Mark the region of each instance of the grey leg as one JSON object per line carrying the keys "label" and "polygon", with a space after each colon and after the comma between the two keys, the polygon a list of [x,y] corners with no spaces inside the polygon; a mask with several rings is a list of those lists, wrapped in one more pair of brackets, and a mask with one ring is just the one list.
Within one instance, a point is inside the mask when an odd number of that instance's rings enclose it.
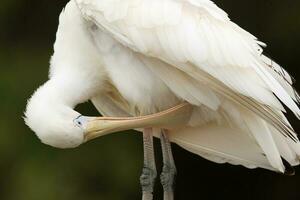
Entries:
{"label": "grey leg", "polygon": [[163,157],[163,161],[164,163],[162,172],[160,176],[162,187],[163,185],[164,193],[164,200],[173,200],[174,198],[174,193],[175,179],[177,171],[173,157],[171,148],[171,144],[169,140],[167,131],[163,129],[160,136],[162,149]]}
{"label": "grey leg", "polygon": [[144,153],[144,165],[141,177],[140,176],[140,181],[143,193],[143,195],[142,199],[145,200],[152,200],[153,198],[153,193],[154,185],[157,174],[156,169],[154,152],[153,147],[153,140],[152,129],[144,129],[143,133]]}

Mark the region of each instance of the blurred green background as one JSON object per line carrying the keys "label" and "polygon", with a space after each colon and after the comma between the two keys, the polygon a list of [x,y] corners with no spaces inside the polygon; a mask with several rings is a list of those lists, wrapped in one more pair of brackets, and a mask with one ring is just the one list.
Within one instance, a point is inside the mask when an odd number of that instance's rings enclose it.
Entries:
{"label": "blurred green background", "polygon": [[[139,177],[142,165],[142,138],[140,134],[129,132],[106,136],[72,150],[59,150],[41,144],[35,136],[24,124],[22,117],[26,101],[37,87],[47,80],[49,59],[52,53],[52,49],[60,11],[67,2],[66,0],[53,1],[45,0],[1,0],[0,9],[0,200],[80,200],[128,200],[140,199]],[[209,162],[174,145],[174,154],[179,174],[177,180],[176,199],[180,200],[187,199],[283,199],[287,200],[300,199],[300,168],[295,170],[299,172],[296,176],[288,177],[261,169],[249,170],[239,166],[219,165]],[[265,51],[285,67],[295,78],[300,80],[299,60],[300,32],[300,1],[290,0],[281,1],[277,0],[217,0],[216,3],[226,10],[234,21],[254,34],[261,40],[270,45]],[[95,109],[88,103],[77,107],[83,114],[97,115]],[[300,131],[300,124],[294,117],[289,116],[296,130]],[[158,140],[155,144],[157,148],[157,161],[161,161]],[[161,189],[157,183],[157,195],[154,199],[161,199]],[[296,88],[300,88],[296,83]]]}

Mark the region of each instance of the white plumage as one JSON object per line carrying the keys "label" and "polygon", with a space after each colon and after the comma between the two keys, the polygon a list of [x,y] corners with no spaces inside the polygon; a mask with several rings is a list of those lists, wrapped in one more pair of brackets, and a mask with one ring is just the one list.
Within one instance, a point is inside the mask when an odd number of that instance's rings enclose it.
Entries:
{"label": "white plumage", "polygon": [[292,78],[277,64],[262,54],[264,44],[249,33],[230,21],[226,13],[209,0],[71,0],[60,16],[60,22],[51,63],[50,80],[35,93],[29,103],[25,114],[27,123],[37,134],[44,143],[63,148],[79,146],[83,141],[82,130],[72,125],[73,120],[80,114],[72,109],[78,104],[90,99],[101,113],[106,116],[137,116],[153,114],[170,108],[185,101],[193,105],[193,111],[188,123],[181,127],[170,130],[170,139],[184,148],[214,162],[238,164],[251,168],[260,167],[281,172],[285,171],[282,157],[293,166],[299,164],[300,146],[299,140],[282,112],[285,111],[282,103],[300,118],[300,111],[297,105],[299,97],[292,86]]}

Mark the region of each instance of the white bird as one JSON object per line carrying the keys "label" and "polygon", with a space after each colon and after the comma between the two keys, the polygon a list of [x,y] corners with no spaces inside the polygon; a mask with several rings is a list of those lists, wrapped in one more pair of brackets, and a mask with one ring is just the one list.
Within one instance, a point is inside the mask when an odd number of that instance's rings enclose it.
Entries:
{"label": "white bird", "polygon": [[[164,162],[164,166],[161,178],[165,193],[165,199],[173,199],[173,187],[176,168],[173,159],[169,140],[192,152],[217,163],[228,163],[253,168],[259,167],[283,173],[292,166],[299,165],[300,144],[296,134],[284,115],[285,110],[283,104],[299,118],[300,112],[298,106],[299,96],[292,87],[292,78],[284,69],[263,54],[264,44],[249,33],[230,21],[226,13],[210,0],[71,0],[60,15],[59,24],[54,50],[54,54],[51,60],[49,80],[37,90],[28,102],[25,114],[26,123],[37,135],[43,143],[61,148],[72,148],[97,137],[114,132],[130,129],[136,129],[143,131],[145,164],[141,178],[144,199],[152,199],[153,186],[156,173],[153,150],[152,135],[161,137]],[[75,106],[90,99],[104,117],[100,118],[83,116],[74,110]]]}

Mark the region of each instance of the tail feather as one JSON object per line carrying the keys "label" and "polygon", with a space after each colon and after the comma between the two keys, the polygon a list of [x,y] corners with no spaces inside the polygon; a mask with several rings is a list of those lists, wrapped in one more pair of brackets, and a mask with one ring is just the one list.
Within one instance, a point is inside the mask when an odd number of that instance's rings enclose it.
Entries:
{"label": "tail feather", "polygon": [[262,150],[255,140],[249,136],[249,134],[243,131],[229,127],[225,126],[218,125],[214,123],[211,123],[206,125],[198,127],[186,127],[182,129],[170,130],[170,137],[171,141],[194,153],[214,162],[221,163],[225,163],[225,162],[236,165],[242,165],[248,168],[254,168],[259,167],[275,171],[279,171],[278,169],[273,167],[270,163]]}
{"label": "tail feather", "polygon": [[243,116],[245,122],[253,136],[264,152],[266,154],[267,158],[272,166],[277,169],[281,172],[284,172],[285,167],[284,166],[281,159],[281,156],[276,145],[271,132],[270,131],[266,122],[260,118],[257,117],[252,113],[244,111]]}
{"label": "tail feather", "polygon": [[272,135],[274,139],[276,145],[280,154],[290,165],[294,166],[299,165],[299,159],[297,154],[294,150],[288,143],[287,139],[280,134],[279,134],[277,130],[271,127],[269,127],[270,129],[274,134]]}
{"label": "tail feather", "polygon": [[235,165],[241,165],[251,169],[259,167],[283,173],[290,169],[286,168],[287,164],[290,166],[295,166],[299,164],[300,144],[295,142],[289,138],[282,135],[273,127],[269,125],[264,121],[254,115],[254,119],[250,117],[243,117],[247,124],[250,131],[248,131],[221,124],[215,122],[211,122],[197,127],[186,127],[174,130],[170,130],[170,140],[187,150],[213,162],[220,163],[229,163]]}

